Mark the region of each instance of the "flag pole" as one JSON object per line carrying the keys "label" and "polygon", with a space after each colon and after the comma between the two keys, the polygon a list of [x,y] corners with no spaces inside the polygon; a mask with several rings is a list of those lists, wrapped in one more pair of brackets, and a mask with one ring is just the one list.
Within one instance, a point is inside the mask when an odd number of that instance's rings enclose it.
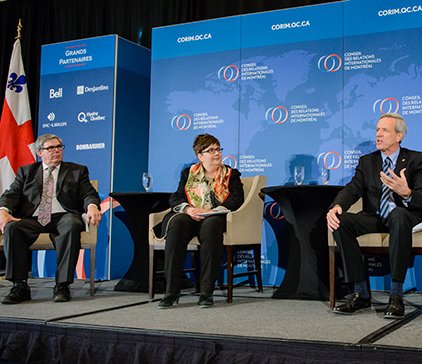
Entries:
{"label": "flag pole", "polygon": [[18,22],[17,29],[17,36],[15,37],[16,41],[18,38],[19,40],[21,39],[21,35],[22,25],[21,19],[20,17]]}

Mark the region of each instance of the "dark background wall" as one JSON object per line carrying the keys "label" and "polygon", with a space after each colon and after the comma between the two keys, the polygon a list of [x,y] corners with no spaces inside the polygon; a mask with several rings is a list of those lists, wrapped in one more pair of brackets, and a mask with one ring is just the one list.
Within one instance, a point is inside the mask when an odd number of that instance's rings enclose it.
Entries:
{"label": "dark background wall", "polygon": [[0,3],[0,111],[3,106],[4,94],[11,53],[16,34],[18,19],[21,18],[23,26],[21,42],[25,69],[28,80],[28,85],[34,132],[37,136],[38,110],[38,97],[41,45],[46,44],[102,35],[115,34],[151,49],[151,29],[155,27],[228,16],[331,2],[335,0],[295,0],[289,1],[275,0],[94,0],[7,0]]}

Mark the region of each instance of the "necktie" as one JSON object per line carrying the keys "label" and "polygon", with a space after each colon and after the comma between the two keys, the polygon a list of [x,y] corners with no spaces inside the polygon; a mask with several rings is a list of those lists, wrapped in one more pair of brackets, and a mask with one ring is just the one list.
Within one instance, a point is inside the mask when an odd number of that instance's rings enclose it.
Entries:
{"label": "necktie", "polygon": [[56,167],[49,167],[48,170],[47,176],[44,180],[43,184],[43,188],[38,214],[38,222],[43,226],[47,225],[51,221],[52,201],[54,189],[54,180],[52,172]]}
{"label": "necktie", "polygon": [[[387,217],[389,213],[389,201],[391,201],[391,192],[392,192],[387,186],[383,184],[382,186],[382,190],[380,202],[380,206],[379,213],[382,219],[385,220]],[[383,172],[389,175],[388,170],[392,168],[392,163],[391,158],[387,157],[384,162],[383,167]]]}

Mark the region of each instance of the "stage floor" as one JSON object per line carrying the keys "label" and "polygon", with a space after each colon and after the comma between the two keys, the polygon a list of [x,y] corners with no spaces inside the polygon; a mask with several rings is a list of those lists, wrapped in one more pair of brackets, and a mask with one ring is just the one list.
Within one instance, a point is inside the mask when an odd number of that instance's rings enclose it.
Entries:
{"label": "stage floor", "polygon": [[[328,302],[297,300],[282,300],[270,299],[274,289],[266,288],[263,293],[258,293],[248,287],[239,287],[234,290],[234,300],[232,304],[227,304],[224,296],[225,291],[215,290],[215,305],[209,309],[202,309],[197,305],[198,297],[190,290],[184,290],[178,305],[171,309],[164,310],[157,307],[161,294],[150,302],[146,293],[114,292],[113,288],[117,281],[96,282],[97,291],[94,297],[89,296],[89,284],[82,281],[75,281],[71,290],[73,298],[70,303],[52,303],[53,280],[44,279],[29,279],[33,300],[17,305],[0,305],[0,323],[20,323],[24,322],[37,323],[51,327],[88,328],[117,331],[138,332],[161,335],[191,336],[209,338],[216,337],[261,339],[273,342],[282,341],[293,341],[323,343],[349,346],[372,346],[415,350],[422,354],[422,293],[410,293],[405,296],[406,308],[406,317],[402,320],[385,320],[382,314],[388,300],[388,294],[383,292],[373,292],[373,307],[371,311],[352,316],[334,315],[328,307]],[[11,283],[0,279],[0,298],[8,293]]]}

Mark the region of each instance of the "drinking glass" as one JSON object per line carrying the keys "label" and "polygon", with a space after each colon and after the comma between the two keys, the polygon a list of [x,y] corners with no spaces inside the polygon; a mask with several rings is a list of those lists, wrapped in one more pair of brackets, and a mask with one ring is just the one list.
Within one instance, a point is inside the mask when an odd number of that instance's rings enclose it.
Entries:
{"label": "drinking glass", "polygon": [[146,192],[148,192],[152,186],[152,175],[150,173],[146,172],[144,172],[142,176],[142,183],[144,188]]}
{"label": "drinking glass", "polygon": [[321,181],[323,184],[324,185],[328,185],[330,180],[330,170],[326,168],[324,166],[320,168],[320,175]]}
{"label": "drinking glass", "polygon": [[304,166],[301,166],[299,165],[294,167],[294,179],[297,185],[301,185],[304,179],[305,175],[305,171]]}

